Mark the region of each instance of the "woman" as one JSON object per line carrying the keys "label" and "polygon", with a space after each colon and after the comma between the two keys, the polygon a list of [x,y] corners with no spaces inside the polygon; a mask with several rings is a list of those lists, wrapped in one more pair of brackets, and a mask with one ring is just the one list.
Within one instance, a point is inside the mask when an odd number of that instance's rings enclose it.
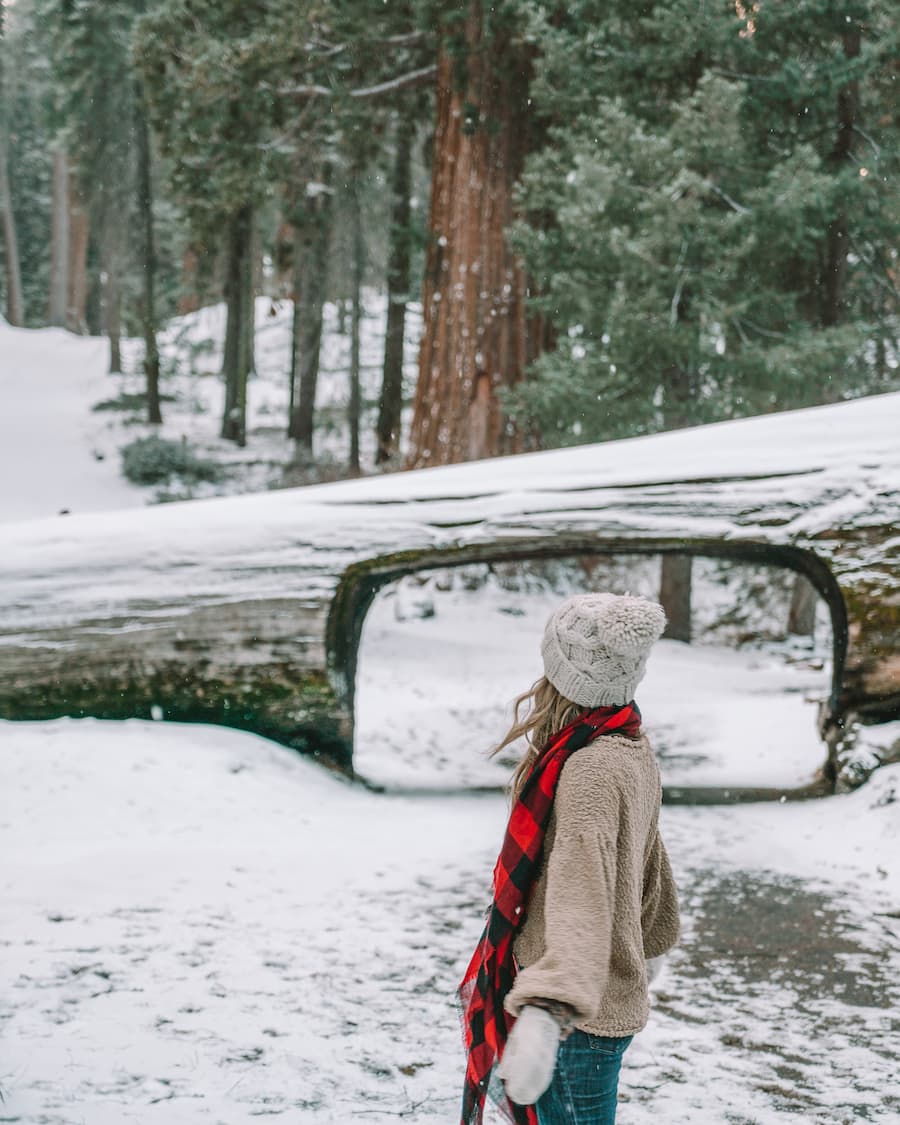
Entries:
{"label": "woman", "polygon": [[614,1125],[621,1055],[649,1017],[647,960],[661,957],[678,940],[678,902],[668,858],[657,827],[662,787],[654,754],[640,727],[640,714],[633,700],[651,648],[666,626],[662,607],[644,598],[599,594],[570,597],[548,620],[542,644],[544,677],[515,702],[515,723],[495,752],[524,736],[529,746],[511,781],[511,815],[494,875],[494,896],[484,933],[460,988],[468,1060],[462,1124],[480,1123],[488,1091],[511,1119],[523,1125]]}

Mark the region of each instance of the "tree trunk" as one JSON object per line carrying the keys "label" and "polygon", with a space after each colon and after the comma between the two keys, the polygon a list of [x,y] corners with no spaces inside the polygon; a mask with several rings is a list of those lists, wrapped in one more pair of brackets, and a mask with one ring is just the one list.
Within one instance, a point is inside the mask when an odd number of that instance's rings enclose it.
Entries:
{"label": "tree trunk", "polygon": [[304,210],[295,227],[294,256],[294,304],[291,397],[288,436],[296,441],[298,449],[311,458],[313,449],[314,416],[322,332],[324,296],[328,270],[328,254],[332,217],[332,199],[330,190],[324,190],[311,199],[306,198]]}
{"label": "tree trunk", "polygon": [[660,594],[660,601],[668,619],[664,637],[690,643],[692,634],[691,616],[692,556],[685,554],[667,554],[662,555]]}
{"label": "tree trunk", "polygon": [[117,263],[104,271],[106,276],[103,301],[104,331],[109,341],[109,373],[117,374],[122,372],[121,355],[121,286]]}
{"label": "tree trunk", "polygon": [[25,321],[24,302],[17,234],[8,170],[8,123],[6,117],[7,97],[3,55],[5,48],[5,7],[0,0],[0,219],[5,250],[7,287],[6,318],[12,326],[23,326]]}
{"label": "tree trunk", "polygon": [[351,200],[352,264],[352,290],[350,377],[350,387],[348,413],[350,436],[349,466],[351,473],[358,474],[360,470],[360,450],[359,446],[361,403],[360,372],[360,344],[362,309],[362,292],[365,252],[359,191],[359,172],[355,171],[353,178]]}
{"label": "tree trunk", "polygon": [[390,238],[390,254],[387,276],[387,318],[383,374],[377,429],[376,464],[383,464],[391,460],[397,451],[401,424],[405,322],[410,276],[411,131],[406,121],[399,119],[396,131],[396,146],[392,184],[393,202]]}
{"label": "tree trunk", "polygon": [[798,573],[794,578],[788,622],[788,632],[793,635],[810,636],[814,635],[818,594],[813,586],[805,576]]}
{"label": "tree trunk", "polygon": [[227,311],[223,372],[225,383],[225,404],[221,435],[243,447],[246,443],[246,405],[247,383],[252,352],[253,317],[252,298],[252,269],[253,213],[251,205],[245,204],[232,215],[228,228],[225,292]]}
{"label": "tree trunk", "polygon": [[78,175],[70,166],[68,178],[69,194],[69,219],[70,239],[69,262],[69,286],[66,325],[70,331],[83,334],[88,331],[87,324],[88,276],[87,263],[90,226],[88,206],[80,185]]}
{"label": "tree trunk", "polygon": [[466,75],[463,90],[454,83],[461,64],[444,48],[439,56],[433,169],[429,221],[430,234],[423,294],[424,327],[411,433],[410,467],[444,464],[519,450],[523,440],[501,410],[498,390],[519,383],[540,345],[536,322],[525,315],[525,273],[508,245],[505,232],[513,217],[512,188],[522,169],[531,138],[528,92],[531,70],[531,48],[514,42],[511,29],[496,21],[489,41],[483,34],[481,0],[472,0],[465,13]]}
{"label": "tree trunk", "polygon": [[54,147],[52,162],[51,247],[48,312],[48,321],[51,326],[66,327],[69,284],[70,227],[69,218],[69,165],[65,147]]}
{"label": "tree trunk", "polygon": [[137,150],[137,193],[140,239],[140,259],[143,287],[141,306],[141,319],[145,348],[144,364],[146,381],[147,413],[148,422],[158,424],[162,422],[159,387],[160,364],[157,340],[155,293],[156,258],[154,234],[150,134],[144,103],[142,84],[137,81],[135,95],[135,130]]}
{"label": "tree trunk", "polygon": [[2,224],[6,263],[7,293],[6,317],[10,325],[23,326],[25,321],[24,301],[16,226],[8,174],[6,143],[5,135],[0,134],[0,212],[2,212]]}
{"label": "tree trunk", "polygon": [[102,248],[102,269],[103,281],[102,304],[103,330],[109,340],[109,373],[121,373],[121,330],[122,274],[125,251],[126,232],[117,209],[106,216]]}
{"label": "tree trunk", "polygon": [[[847,210],[842,205],[826,230],[825,274],[822,283],[822,324],[827,327],[839,324],[842,318],[847,261],[849,249],[849,224]],[[838,174],[848,166],[852,152],[859,107],[859,83],[853,80],[839,90],[837,103],[838,121],[838,133],[829,163]],[[861,31],[859,23],[854,23],[843,34],[843,52],[846,60],[859,57],[861,46]]]}

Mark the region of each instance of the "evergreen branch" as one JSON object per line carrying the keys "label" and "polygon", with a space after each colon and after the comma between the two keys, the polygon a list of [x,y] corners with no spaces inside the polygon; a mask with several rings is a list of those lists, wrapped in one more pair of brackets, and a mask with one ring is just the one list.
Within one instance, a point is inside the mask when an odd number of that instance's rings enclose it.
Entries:
{"label": "evergreen branch", "polygon": [[874,254],[868,255],[855,239],[850,238],[850,247],[860,261],[868,267],[872,279],[879,287],[883,289],[896,301],[900,301],[900,290],[892,283],[891,267],[882,261],[875,261],[876,257],[881,257],[877,249]]}

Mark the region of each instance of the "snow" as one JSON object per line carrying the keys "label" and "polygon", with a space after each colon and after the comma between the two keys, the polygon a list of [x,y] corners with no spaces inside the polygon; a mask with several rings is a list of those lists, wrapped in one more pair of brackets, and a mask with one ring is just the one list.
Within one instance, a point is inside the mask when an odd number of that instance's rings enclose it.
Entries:
{"label": "snow", "polygon": [[[0,722],[0,941],[5,972],[0,1017],[0,1117],[26,1125],[242,1124],[266,1115],[309,1125],[401,1118],[420,1123],[455,1120],[463,1065],[452,992],[477,938],[507,806],[495,788],[510,767],[484,755],[508,724],[510,699],[539,675],[537,639],[553,595],[538,589],[521,598],[491,584],[434,598],[430,617],[411,586],[383,590],[365,622],[356,691],[357,769],[384,793],[353,786],[263,738],[226,729],[135,721]],[[143,631],[160,615],[211,603],[283,595],[288,575],[296,598],[329,596],[342,569],[358,559],[423,545],[454,546],[577,529],[812,542],[824,530],[889,523],[900,491],[900,394],[662,435],[411,474],[145,508],[148,495],[118,478],[118,446],[145,430],[90,411],[92,403],[139,388],[138,376],[104,376],[105,344],[53,330],[25,333],[0,323],[0,386],[17,407],[0,420],[3,644],[73,646],[78,628]],[[684,900],[685,936],[656,989],[651,1023],[624,1056],[622,1125],[774,1125],[786,1116],[823,1125],[896,1121],[900,1108],[896,1039],[900,983],[900,766],[881,767],[858,792],[806,803],[663,808],[662,825]],[[777,644],[739,649],[660,642],[638,698],[668,785],[796,786],[811,779],[824,756],[813,718],[828,681],[821,640],[807,655]],[[165,433],[241,460],[217,442],[219,309],[173,323],[163,342],[173,392]],[[258,376],[251,387],[251,482],[266,486],[282,459],[284,308],[259,305]],[[322,406],[340,409],[342,341],[331,333]],[[857,755],[877,754],[900,736],[899,722],[858,731]],[[851,560],[860,573],[885,564],[860,541]]]}
{"label": "snow", "polygon": [[[844,530],[888,525],[895,517],[900,486],[900,393],[834,405],[565,450],[255,494],[169,504],[123,513],[91,513],[59,519],[25,521],[8,526],[0,587],[4,594],[3,632],[16,633],[34,623],[33,607],[39,604],[44,627],[95,614],[97,590],[89,576],[103,572],[104,605],[131,614],[135,599],[162,608],[201,598],[210,604],[282,595],[286,572],[292,572],[296,598],[321,596],[350,563],[407,549],[486,543],[510,536],[537,542],[559,535],[693,538],[697,540],[750,539],[815,547],[840,573],[876,571],[887,590],[893,581],[880,544],[860,536],[848,544]],[[178,568],[184,580],[174,592],[169,576]],[[832,518],[839,507],[843,533],[836,535]],[[765,473],[786,473],[775,485]]]}
{"label": "snow", "polygon": [[[60,720],[48,723],[0,723],[0,855],[0,926],[5,974],[0,1075],[4,1119],[27,1125],[246,1122],[268,1115],[299,1123],[453,1120],[463,1067],[452,991],[477,937],[506,808],[500,795],[386,796],[366,792],[253,735],[199,726]],[[719,1125],[726,1121],[771,1125],[788,1113],[818,1123],[894,1121],[900,1093],[891,1036],[891,1006],[900,1001],[897,910],[900,891],[900,768],[894,765],[852,795],[807,804],[663,809],[663,825],[684,900],[686,935],[657,988],[651,1023],[625,1055],[622,1120],[634,1125]],[[728,926],[728,948],[713,947]]]}
{"label": "snow", "polygon": [[0,520],[8,521],[89,509],[123,508],[142,503],[142,491],[121,477],[119,459],[106,438],[100,415],[90,415],[87,404],[103,399],[108,393],[108,377],[103,374],[108,357],[108,343],[103,339],[77,337],[61,329],[24,330],[11,328],[0,318],[0,391],[7,406],[0,414],[0,476],[5,483],[0,495]]}
{"label": "snow", "polygon": [[[511,723],[510,701],[540,676],[540,641],[546,619],[561,599],[555,592],[521,594],[489,583],[475,590],[458,589],[442,593],[432,587],[416,595],[408,589],[388,589],[375,601],[366,618],[358,661],[354,766],[370,782],[393,789],[443,789],[502,785],[508,771],[508,755],[498,760],[484,757],[483,733],[487,728],[502,733]],[[655,648],[637,698],[659,756],[665,786],[796,787],[812,782],[826,755],[816,727],[818,703],[829,695],[829,673],[820,660],[786,663],[784,651],[749,649],[739,651],[716,645],[687,645],[664,639]],[[402,708],[397,708],[397,683],[405,685]]]}
{"label": "snow", "polygon": [[[255,373],[248,385],[248,447],[243,450],[218,437],[224,400],[221,372],[226,313],[223,302],[171,320],[159,334],[163,426],[148,426],[141,411],[108,408],[119,398],[144,394],[143,341],[125,338],[122,343],[124,374],[108,374],[109,347],[106,338],[77,336],[62,329],[14,329],[0,317],[0,392],[16,407],[0,417],[0,474],[5,481],[19,481],[21,487],[0,492],[0,522],[71,513],[124,509],[166,499],[261,490],[281,484],[284,469],[294,457],[294,444],[286,438],[292,307],[289,301],[258,297],[255,306]],[[198,454],[226,466],[226,479],[214,484],[145,488],[130,483],[120,475],[120,451],[129,441],[152,434],[171,440],[187,440]],[[349,336],[340,332],[337,306],[326,302],[316,404],[320,419],[315,453],[322,464],[346,464],[348,439],[343,424],[348,396]],[[386,302],[385,297],[366,289],[361,330],[361,377],[363,404],[362,458],[367,467],[374,463],[374,412],[381,380]],[[416,304],[408,306],[405,370],[407,396],[410,392],[421,317]]]}

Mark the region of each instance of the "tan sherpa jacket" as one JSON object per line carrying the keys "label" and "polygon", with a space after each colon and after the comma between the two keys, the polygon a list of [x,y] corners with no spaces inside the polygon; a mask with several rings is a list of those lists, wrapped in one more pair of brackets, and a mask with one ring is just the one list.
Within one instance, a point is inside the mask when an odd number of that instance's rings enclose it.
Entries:
{"label": "tan sherpa jacket", "polygon": [[648,1020],[649,1004],[645,959],[662,955],[676,943],[679,933],[678,899],[669,860],[657,827],[662,788],[657,763],[647,739],[606,735],[573,753],[562,770],[546,835],[542,863],[514,949],[520,970],[504,1006],[514,1016],[530,1001],[549,1000],[567,1004],[575,1011],[575,1026],[594,1035],[627,1036],[641,1030]]}

